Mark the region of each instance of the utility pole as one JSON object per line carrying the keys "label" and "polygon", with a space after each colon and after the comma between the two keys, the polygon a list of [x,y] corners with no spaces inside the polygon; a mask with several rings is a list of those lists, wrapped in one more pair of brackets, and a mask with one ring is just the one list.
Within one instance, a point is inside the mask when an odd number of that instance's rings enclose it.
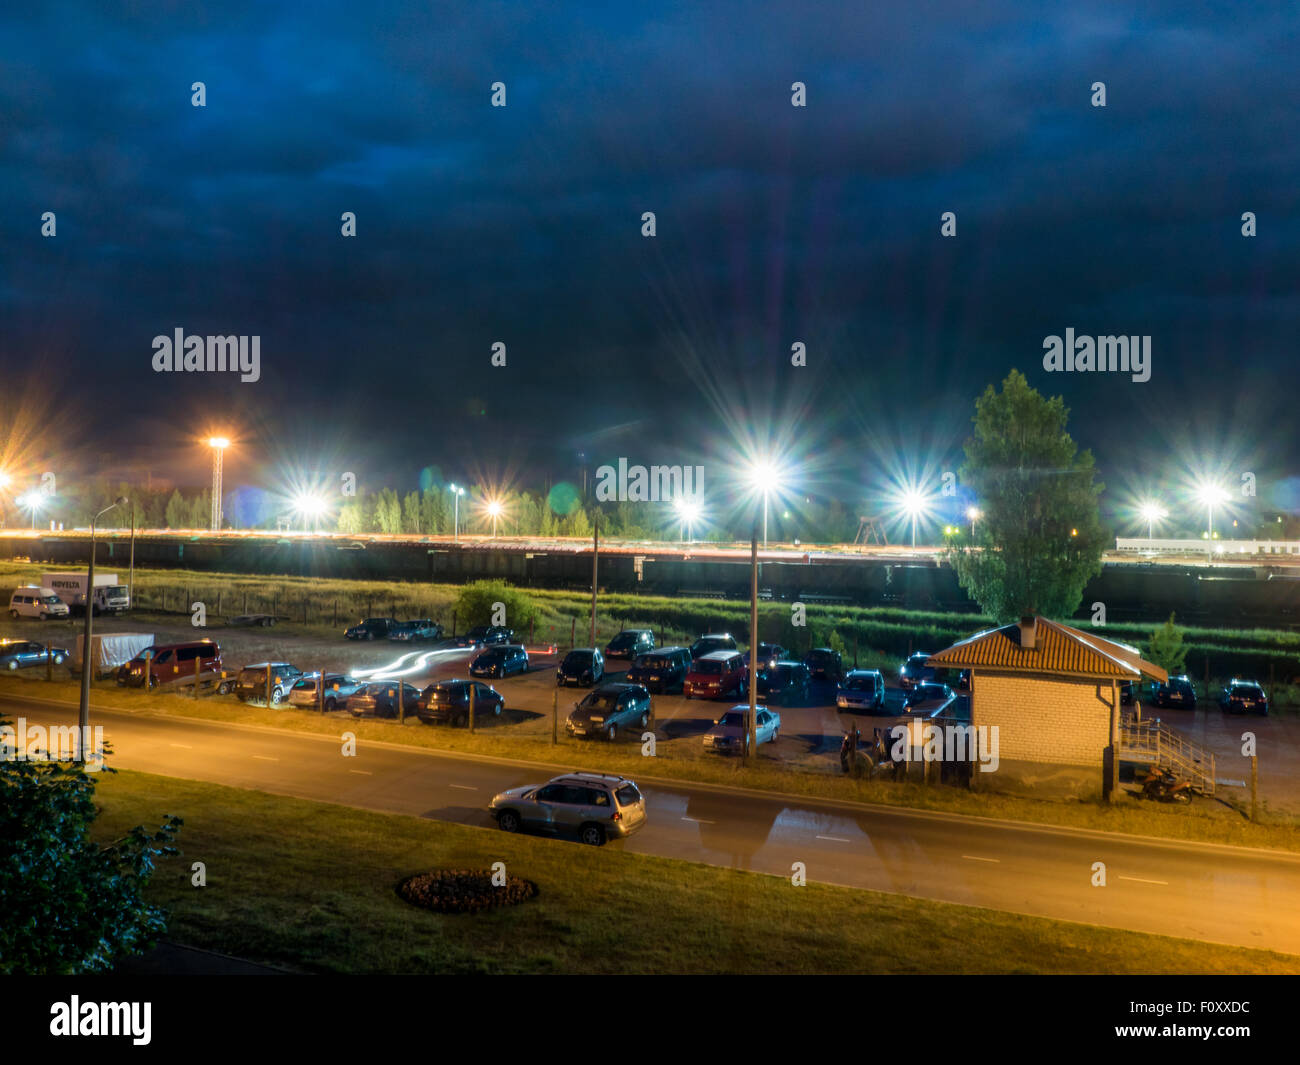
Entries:
{"label": "utility pole", "polygon": [[131,499],[131,528],[130,551],[130,572],[128,586],[129,607],[133,610],[135,605],[134,586],[135,538],[136,534],[135,517],[135,501]]}
{"label": "utility pole", "polygon": [[598,511],[593,520],[593,559],[592,582],[592,599],[590,629],[591,647],[596,648],[596,617],[597,603],[599,539],[598,524],[599,516]]}
{"label": "utility pole", "polygon": [[745,758],[757,757],[756,723],[757,695],[758,637],[758,532],[755,524],[751,541],[751,594],[749,692],[749,707]]}
{"label": "utility pole", "polygon": [[[86,760],[86,747],[89,741],[89,694],[91,673],[93,668],[92,651],[92,642],[94,603],[94,574],[96,523],[99,517],[118,506],[127,503],[123,496],[102,510],[92,518],[83,634],[82,667],[79,706],[78,760],[84,764]],[[146,692],[148,688],[149,673],[146,669]]]}

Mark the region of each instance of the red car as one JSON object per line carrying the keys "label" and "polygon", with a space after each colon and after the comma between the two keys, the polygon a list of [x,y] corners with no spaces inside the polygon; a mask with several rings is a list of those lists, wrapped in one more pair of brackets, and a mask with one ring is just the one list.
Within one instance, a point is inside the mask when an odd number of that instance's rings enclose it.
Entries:
{"label": "red car", "polygon": [[741,654],[736,651],[719,650],[707,654],[692,661],[683,686],[683,693],[686,698],[698,697],[705,698],[739,697],[745,695],[747,688],[748,669]]}

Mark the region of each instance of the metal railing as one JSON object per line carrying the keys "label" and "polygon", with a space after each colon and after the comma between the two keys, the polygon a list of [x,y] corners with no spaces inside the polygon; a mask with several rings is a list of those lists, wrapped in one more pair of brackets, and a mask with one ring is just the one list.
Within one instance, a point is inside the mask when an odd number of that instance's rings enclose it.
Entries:
{"label": "metal railing", "polygon": [[1212,796],[1215,791],[1215,757],[1213,753],[1194,743],[1158,718],[1140,722],[1128,717],[1120,723],[1120,759],[1151,764],[1172,770],[1177,776],[1191,783],[1195,791]]}

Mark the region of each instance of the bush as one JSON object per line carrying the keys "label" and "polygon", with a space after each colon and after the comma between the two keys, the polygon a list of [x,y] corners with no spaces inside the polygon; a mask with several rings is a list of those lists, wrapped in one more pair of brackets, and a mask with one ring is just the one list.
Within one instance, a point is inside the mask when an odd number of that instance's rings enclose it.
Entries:
{"label": "bush", "polygon": [[492,884],[492,872],[485,870],[435,870],[407,878],[397,887],[398,895],[409,903],[442,913],[476,912],[497,907],[519,904],[536,896],[538,892],[536,883],[509,875],[502,886]]}
{"label": "bush", "polygon": [[527,629],[537,616],[537,606],[527,594],[503,581],[495,580],[484,580],[471,583],[461,589],[455,603],[458,620],[466,627],[496,623],[494,613],[497,602],[505,605],[505,624],[519,633]]}

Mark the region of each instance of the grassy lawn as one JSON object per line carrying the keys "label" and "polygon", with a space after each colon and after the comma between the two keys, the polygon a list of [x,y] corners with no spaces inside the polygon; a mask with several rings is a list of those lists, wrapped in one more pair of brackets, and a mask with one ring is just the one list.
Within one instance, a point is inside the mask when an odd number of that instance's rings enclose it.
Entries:
{"label": "grassy lawn", "polygon": [[[1298,973],[1300,959],[1258,950],[1228,948],[816,884],[796,888],[784,879],[565,843],[469,828],[124,771],[99,779],[97,837],[110,840],[134,824],[154,825],[170,812],[186,820],[178,841],[184,856],[163,862],[149,890],[151,900],[171,909],[168,939],[308,973],[828,973],[853,972],[1026,973]],[[525,905],[477,915],[439,915],[416,909],[397,899],[394,886],[409,874],[433,868],[486,868],[496,861],[539,886],[539,897]],[[206,864],[207,887],[189,885],[193,861]]]}
{"label": "grassy lawn", "polygon": [[[561,728],[558,745],[550,744],[548,721],[535,722],[532,733],[513,731],[524,726],[490,726],[471,735],[465,729],[426,726],[411,718],[406,725],[385,721],[360,721],[292,708],[272,708],[244,704],[230,697],[193,699],[178,695],[158,695],[107,685],[92,691],[92,705],[338,736],[344,729],[354,732],[360,741],[375,740],[437,750],[537,762],[563,770],[584,769],[624,773],[636,779],[655,778],[733,786],[819,798],[869,803],[1175,839],[1300,851],[1300,818],[1263,809],[1260,823],[1250,823],[1239,809],[1204,798],[1187,807],[1166,806],[1133,798],[1116,803],[1058,800],[887,780],[852,780],[835,771],[815,771],[775,761],[766,750],[753,766],[704,754],[697,738],[659,741],[655,758],[643,757],[639,744],[587,742],[567,738]],[[77,690],[73,683],[4,676],[0,678],[0,693],[76,702]]]}

